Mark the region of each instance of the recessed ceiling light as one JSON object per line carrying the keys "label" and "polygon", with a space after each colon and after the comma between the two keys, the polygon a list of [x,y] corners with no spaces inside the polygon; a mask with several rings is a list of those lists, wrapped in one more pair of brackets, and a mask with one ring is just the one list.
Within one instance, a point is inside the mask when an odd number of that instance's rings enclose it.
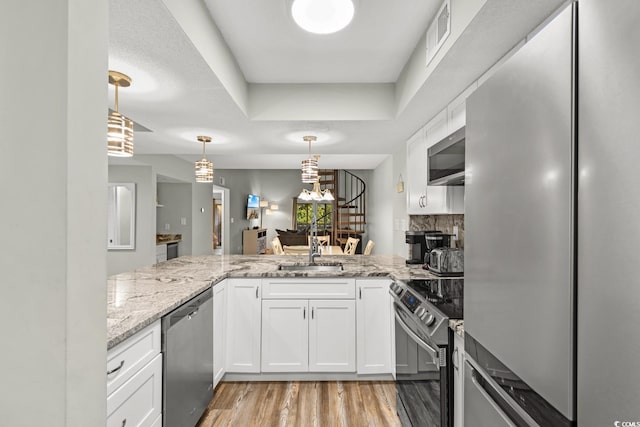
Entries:
{"label": "recessed ceiling light", "polygon": [[347,26],[352,21],[354,14],[354,5],[352,0],[294,0],[291,9],[292,16],[297,25],[309,32],[317,34],[330,34],[341,30]]}

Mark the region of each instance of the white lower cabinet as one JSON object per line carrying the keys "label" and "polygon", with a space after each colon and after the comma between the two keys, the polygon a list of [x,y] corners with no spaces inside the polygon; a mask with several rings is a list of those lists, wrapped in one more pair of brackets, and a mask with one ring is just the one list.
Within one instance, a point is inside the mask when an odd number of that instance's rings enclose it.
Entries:
{"label": "white lower cabinet", "polygon": [[262,372],[356,372],[355,305],[354,300],[262,300]]}
{"label": "white lower cabinet", "polygon": [[262,300],[262,372],[303,372],[308,370],[309,363],[308,356],[308,345],[309,329],[307,316],[309,301],[305,300]]}
{"label": "white lower cabinet", "polygon": [[261,329],[261,308],[260,289],[261,279],[227,279],[226,289],[227,295],[227,316],[226,357],[226,371],[238,373],[260,373]]}
{"label": "white lower cabinet", "polygon": [[108,351],[106,368],[107,378],[107,427],[120,427],[126,425],[145,427],[162,427],[162,356],[160,352],[160,342],[161,338],[160,321],[157,321],[116,346]]}
{"label": "white lower cabinet", "polygon": [[121,427],[126,425],[142,427],[155,425],[162,412],[162,355],[158,354],[154,359],[107,398],[107,427]]}
{"label": "white lower cabinet", "polygon": [[454,333],[454,350],[452,356],[452,362],[454,366],[453,381],[454,396],[453,423],[454,427],[464,427],[464,365],[465,358],[464,339],[458,335]]}
{"label": "white lower cabinet", "polygon": [[357,374],[384,374],[393,372],[392,361],[392,354],[395,349],[392,342],[392,328],[391,297],[389,293],[389,285],[393,282],[388,279],[357,279],[356,284],[357,340]]}
{"label": "white lower cabinet", "polygon": [[227,312],[227,293],[226,291],[227,285],[226,281],[213,285],[213,358],[213,383],[215,388],[226,372],[225,360],[226,344],[226,332],[227,324],[226,320]]}
{"label": "white lower cabinet", "polygon": [[356,372],[356,337],[355,306],[354,300],[309,300],[311,315],[309,326],[309,372]]}

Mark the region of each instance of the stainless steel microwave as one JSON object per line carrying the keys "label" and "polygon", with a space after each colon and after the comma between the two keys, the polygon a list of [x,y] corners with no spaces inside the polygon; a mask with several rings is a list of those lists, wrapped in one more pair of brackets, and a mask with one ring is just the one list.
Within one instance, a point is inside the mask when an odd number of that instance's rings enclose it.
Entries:
{"label": "stainless steel microwave", "polygon": [[464,185],[465,163],[465,127],[462,127],[428,149],[428,185],[457,185],[459,186]]}

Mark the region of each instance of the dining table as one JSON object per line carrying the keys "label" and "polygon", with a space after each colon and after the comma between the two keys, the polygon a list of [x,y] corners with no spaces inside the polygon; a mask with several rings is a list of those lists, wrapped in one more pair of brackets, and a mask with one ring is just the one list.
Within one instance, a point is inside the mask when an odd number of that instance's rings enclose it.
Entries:
{"label": "dining table", "polygon": [[[309,250],[309,245],[294,245],[290,246],[284,245],[283,248],[285,255],[303,255],[308,254]],[[329,255],[344,255],[343,249],[339,246],[320,246],[320,252],[322,256]]]}

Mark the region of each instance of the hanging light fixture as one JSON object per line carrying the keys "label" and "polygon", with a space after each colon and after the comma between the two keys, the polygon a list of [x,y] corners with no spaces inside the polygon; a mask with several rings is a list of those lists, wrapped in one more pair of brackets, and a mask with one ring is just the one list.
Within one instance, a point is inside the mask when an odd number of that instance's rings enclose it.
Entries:
{"label": "hanging light fixture", "polygon": [[314,156],[314,158],[311,158],[311,142],[318,139],[314,136],[303,136],[303,141],[308,142],[309,150],[309,158],[303,160],[301,165],[302,177],[302,183],[313,183],[318,181],[318,160],[319,156]]}
{"label": "hanging light fixture", "polygon": [[109,84],[115,85],[115,111],[111,111],[108,116],[108,131],[107,135],[108,145],[108,156],[129,157],[133,156],[133,121],[119,113],[119,87],[129,87],[131,83],[131,78],[120,72],[109,70]]}
{"label": "hanging light fixture", "polygon": [[195,178],[196,182],[207,183],[212,183],[214,175],[213,166],[212,162],[208,161],[206,158],[206,143],[211,142],[211,137],[207,136],[198,136],[197,139],[198,141],[202,142],[203,148],[203,158],[200,160],[195,162]]}
{"label": "hanging light fixture", "polygon": [[355,10],[354,5],[352,0],[294,0],[291,7],[292,16],[297,25],[306,31],[317,34],[330,34],[341,30],[347,26],[352,21]]}
{"label": "hanging light fixture", "polygon": [[316,181],[313,186],[312,190],[303,189],[297,198],[303,201],[326,202],[330,202],[334,200],[334,196],[332,194],[329,189],[321,190],[319,181]]}

